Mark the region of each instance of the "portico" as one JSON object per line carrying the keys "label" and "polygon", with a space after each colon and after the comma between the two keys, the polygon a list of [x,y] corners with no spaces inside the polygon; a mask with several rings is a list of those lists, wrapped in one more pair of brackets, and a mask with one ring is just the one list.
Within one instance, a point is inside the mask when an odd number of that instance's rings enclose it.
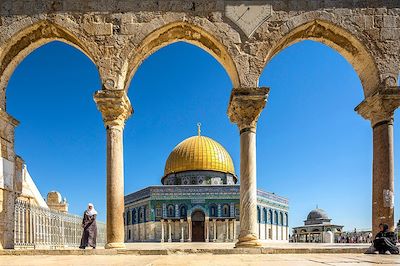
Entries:
{"label": "portico", "polygon": [[[103,118],[106,131],[107,227],[107,248],[124,248],[125,233],[130,227],[142,241],[151,230],[148,224],[153,218],[160,222],[160,241],[193,241],[204,238],[204,241],[233,241],[238,238],[237,247],[256,247],[260,245],[259,236],[262,229],[267,238],[282,235],[284,224],[266,223],[260,226],[257,219],[258,192],[256,186],[256,131],[258,118],[265,106],[270,89],[258,86],[259,74],[275,55],[290,45],[303,40],[315,40],[332,47],[351,63],[362,84],[364,99],[355,109],[362,117],[370,121],[373,133],[372,212],[372,227],[375,234],[378,224],[384,222],[394,229],[394,180],[393,115],[400,103],[398,80],[400,69],[398,52],[400,48],[399,4],[395,1],[294,1],[261,1],[255,4],[250,1],[213,1],[188,3],[149,1],[103,1],[99,3],[91,0],[87,5],[77,5],[75,1],[59,1],[53,5],[45,2],[39,5],[34,1],[27,1],[22,5],[10,0],[2,2],[0,17],[0,84],[0,156],[2,167],[0,171],[0,249],[14,248],[15,202],[20,199],[30,199],[22,194],[22,158],[18,157],[14,148],[14,129],[20,123],[7,112],[6,95],[7,85],[14,70],[25,57],[37,48],[51,41],[59,40],[79,49],[95,64],[98,70],[101,88],[93,97]],[[173,207],[175,213],[169,214],[163,206],[163,198],[154,206],[133,206],[129,215],[135,215],[137,224],[124,224],[124,215],[128,214],[124,205],[123,136],[125,122],[133,112],[127,92],[132,77],[143,60],[162,47],[177,41],[189,42],[209,52],[225,69],[232,82],[232,90],[228,108],[229,119],[238,126],[240,147],[240,174],[237,178],[229,168],[211,169],[218,173],[209,180],[209,185],[227,185],[226,193],[232,197],[201,203],[207,207],[204,217],[181,215],[180,205]],[[182,185],[182,193],[189,193],[193,179],[200,188],[207,178],[196,179],[192,176],[183,176],[177,172],[189,170],[175,169],[164,176],[163,185]],[[278,198],[273,213],[287,214],[287,200]],[[240,200],[231,195],[236,193],[234,186],[240,177]],[[224,204],[232,213],[227,214],[219,213]],[[238,13],[243,13],[245,19],[238,19]],[[267,215],[273,207],[266,205]]]}

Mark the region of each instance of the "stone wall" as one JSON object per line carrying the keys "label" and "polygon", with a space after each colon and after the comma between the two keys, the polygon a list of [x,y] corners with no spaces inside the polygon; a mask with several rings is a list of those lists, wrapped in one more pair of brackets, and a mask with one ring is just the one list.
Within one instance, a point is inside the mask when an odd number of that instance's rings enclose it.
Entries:
{"label": "stone wall", "polygon": [[[54,40],[60,40],[70,44],[83,51],[98,67],[104,89],[127,89],[131,79],[141,62],[158,49],[173,42],[185,41],[203,48],[215,57],[225,68],[232,81],[233,87],[246,86],[257,86],[259,77],[264,67],[274,55],[289,45],[305,39],[311,39],[325,43],[340,52],[353,66],[359,75],[363,85],[365,94],[369,95],[379,89],[380,84],[395,85],[399,74],[400,4],[396,1],[382,0],[360,1],[347,0],[339,1],[288,0],[242,1],[198,1],[157,0],[117,1],[87,1],[83,4],[76,0],[56,1],[17,1],[7,0],[2,2],[0,10],[0,58],[1,62],[0,75],[1,79],[0,88],[4,93],[9,78],[15,68],[22,59],[33,50],[47,42]],[[241,2],[249,7],[249,15],[245,14],[241,20],[235,19],[235,14],[242,11]],[[5,110],[5,99],[3,94],[1,107]]]}

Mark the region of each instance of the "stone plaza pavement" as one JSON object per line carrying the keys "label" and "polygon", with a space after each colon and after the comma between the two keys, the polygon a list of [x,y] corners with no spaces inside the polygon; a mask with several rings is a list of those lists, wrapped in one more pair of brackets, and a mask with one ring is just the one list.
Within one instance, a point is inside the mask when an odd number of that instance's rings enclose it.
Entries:
{"label": "stone plaza pavement", "polygon": [[223,255],[201,254],[175,254],[173,255],[58,255],[54,256],[48,255],[22,256],[0,256],[0,265],[38,265],[42,266],[53,265],[129,265],[148,265],[154,266],[161,265],[165,266],[172,265],[192,265],[196,266],[227,265],[231,266],[254,265],[271,265],[278,266],[293,265],[297,266],[320,265],[329,265],[346,266],[355,265],[359,266],[366,265],[400,265],[400,256],[396,255],[375,255],[353,254],[267,254],[263,255],[245,254]]}
{"label": "stone plaza pavement", "polygon": [[96,250],[90,249],[82,250],[75,248],[51,249],[27,249],[5,250],[0,250],[0,258],[7,255],[21,256],[56,255],[58,256],[63,255],[180,255],[184,254],[188,255],[193,254],[231,255],[251,254],[255,255],[268,254],[343,254],[363,254],[369,246],[369,244],[323,244],[301,243],[263,243],[263,247],[246,249],[242,248],[235,248],[235,243],[174,243],[126,243],[126,249],[105,249],[99,246]]}
{"label": "stone plaza pavement", "polygon": [[400,255],[366,255],[362,254],[368,246],[367,244],[331,244],[269,243],[258,249],[234,249],[234,243],[127,243],[127,250],[111,250],[100,248],[93,250],[66,249],[54,250],[4,250],[0,252],[0,265],[38,265],[42,266],[51,265],[155,265],[227,265],[231,266],[240,265],[276,265],[280,266],[289,265],[301,266],[316,265],[341,265],[345,266],[354,265],[400,265]]}

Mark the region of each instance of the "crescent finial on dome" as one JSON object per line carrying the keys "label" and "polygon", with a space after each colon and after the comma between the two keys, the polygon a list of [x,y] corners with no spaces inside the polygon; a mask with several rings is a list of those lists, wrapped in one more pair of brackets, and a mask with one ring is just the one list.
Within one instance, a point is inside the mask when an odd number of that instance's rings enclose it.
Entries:
{"label": "crescent finial on dome", "polygon": [[197,123],[198,131],[198,136],[201,136],[201,123],[199,122]]}

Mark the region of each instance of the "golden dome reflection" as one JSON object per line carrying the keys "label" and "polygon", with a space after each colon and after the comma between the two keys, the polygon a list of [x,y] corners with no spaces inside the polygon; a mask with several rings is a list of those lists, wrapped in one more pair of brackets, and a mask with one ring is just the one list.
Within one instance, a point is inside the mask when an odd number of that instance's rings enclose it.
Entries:
{"label": "golden dome reflection", "polygon": [[233,161],[229,154],[222,145],[210,138],[200,135],[200,125],[199,128],[199,132],[198,136],[193,136],[186,139],[177,145],[170,154],[166,162],[164,176],[172,173],[176,173],[185,171],[208,170],[229,173],[235,176]]}

